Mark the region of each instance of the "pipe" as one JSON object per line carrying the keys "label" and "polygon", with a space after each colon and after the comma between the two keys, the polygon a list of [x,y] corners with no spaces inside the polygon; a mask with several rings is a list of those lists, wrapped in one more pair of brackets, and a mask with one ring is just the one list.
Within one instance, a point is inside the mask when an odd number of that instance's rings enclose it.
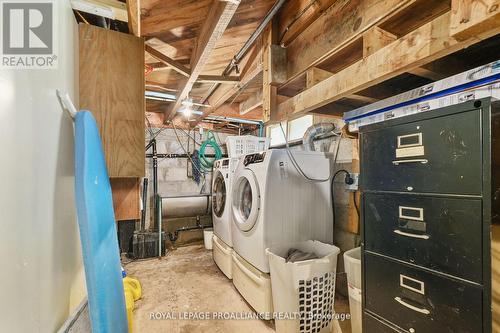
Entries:
{"label": "pipe", "polygon": [[[153,172],[153,196],[154,200],[153,202],[155,209],[157,209],[158,183],[158,159],[157,152],[156,139],[152,139],[152,144]],[[158,213],[156,210],[154,213],[155,218],[154,225],[157,226],[158,224]]]}
{"label": "pipe", "polygon": [[195,195],[187,195],[171,197],[163,197],[159,199],[162,201],[162,217],[169,218],[192,217],[199,216],[203,216],[210,215],[211,211],[211,198],[210,194],[197,194]]}
{"label": "pipe", "polygon": [[169,239],[172,243],[176,241],[178,238],[180,232],[188,231],[192,230],[196,230],[200,229],[202,230],[206,228],[211,228],[214,226],[212,225],[201,225],[200,222],[199,218],[197,218],[197,224],[194,226],[187,226],[179,228],[174,231],[174,233],[167,233]]}
{"label": "pipe", "polygon": [[144,178],[143,182],[142,201],[143,210],[142,208],[141,216],[140,231],[143,232],[145,231],[146,210],[147,202],[148,179],[149,178]]}
{"label": "pipe", "polygon": [[[268,24],[274,16],[286,1],[287,0],[277,0],[273,6],[263,19],[263,20],[257,28],[252,34],[247,41],[240,50],[235,56],[224,72],[223,76],[228,75],[232,68],[236,67],[237,65],[248,51],[248,50],[252,45]],[[225,72],[228,71],[228,73]]]}
{"label": "pipe", "polygon": [[158,254],[159,259],[161,259],[162,255],[162,215],[161,213],[162,209],[162,205],[161,198],[157,197],[159,198],[155,197],[155,201],[158,203],[157,212],[157,216],[156,217],[158,221],[158,236],[159,234],[158,249],[159,253]]}
{"label": "pipe", "polygon": [[259,137],[263,137],[265,136],[264,133],[264,124],[263,122],[259,122],[259,132],[258,130]]}
{"label": "pipe", "polygon": [[[238,64],[246,54],[252,45],[275,15],[282,6],[287,0],[277,0],[273,6],[266,15],[263,20],[245,43],[238,53],[232,59],[223,72],[221,76],[226,76],[230,75],[233,69],[238,66]],[[213,93],[220,85],[220,83],[215,83],[217,84],[213,85],[206,97],[201,104],[206,104],[208,100]]]}
{"label": "pipe", "polygon": [[260,125],[261,125],[262,122],[260,121],[250,120],[238,118],[231,117],[217,116],[209,116],[204,119],[213,120],[225,120],[230,122],[234,122],[243,124]]}
{"label": "pipe", "polygon": [[307,129],[302,139],[304,150],[309,151],[315,151],[315,148],[313,140],[318,136],[324,134],[331,132],[335,130],[335,124],[327,122],[322,123],[314,124]]}

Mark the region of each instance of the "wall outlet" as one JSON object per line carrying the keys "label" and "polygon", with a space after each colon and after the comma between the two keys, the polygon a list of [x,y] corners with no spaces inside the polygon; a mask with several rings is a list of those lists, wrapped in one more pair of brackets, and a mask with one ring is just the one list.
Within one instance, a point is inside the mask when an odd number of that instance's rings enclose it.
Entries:
{"label": "wall outlet", "polygon": [[350,175],[354,181],[353,184],[349,185],[346,184],[346,190],[349,191],[358,191],[359,175],[359,173],[350,173]]}

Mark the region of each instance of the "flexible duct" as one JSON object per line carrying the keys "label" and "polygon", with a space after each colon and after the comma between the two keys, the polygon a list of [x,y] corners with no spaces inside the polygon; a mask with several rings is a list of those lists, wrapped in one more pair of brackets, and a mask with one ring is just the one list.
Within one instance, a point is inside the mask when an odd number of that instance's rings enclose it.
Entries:
{"label": "flexible duct", "polygon": [[309,127],[304,134],[302,140],[304,148],[307,151],[315,151],[314,142],[313,143],[314,140],[317,136],[331,132],[335,130],[335,125],[332,123],[326,122],[321,123],[315,124]]}

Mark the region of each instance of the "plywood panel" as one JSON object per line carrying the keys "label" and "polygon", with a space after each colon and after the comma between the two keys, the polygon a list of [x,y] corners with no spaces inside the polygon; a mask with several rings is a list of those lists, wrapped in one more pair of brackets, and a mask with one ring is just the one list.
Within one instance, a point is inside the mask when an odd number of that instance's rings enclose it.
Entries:
{"label": "plywood panel", "polygon": [[113,198],[113,205],[115,213],[115,218],[117,221],[126,220],[135,220],[140,219],[140,182],[139,178],[111,178],[111,183]]}
{"label": "plywood panel", "polygon": [[145,140],[144,121],[145,104],[144,93],[144,40],[134,36],[100,28],[90,25],[80,25],[79,30],[79,92],[80,108],[90,110],[93,114],[99,126],[108,169],[109,177],[143,177],[145,172],[145,157],[144,144]]}

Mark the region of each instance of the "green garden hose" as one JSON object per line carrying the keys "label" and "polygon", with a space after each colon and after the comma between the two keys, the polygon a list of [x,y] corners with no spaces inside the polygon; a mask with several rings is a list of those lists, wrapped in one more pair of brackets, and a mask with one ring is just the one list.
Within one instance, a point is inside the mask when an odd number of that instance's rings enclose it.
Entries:
{"label": "green garden hose", "polygon": [[[200,165],[203,172],[206,173],[211,171],[215,160],[222,159],[222,152],[221,148],[217,142],[214,135],[212,131],[208,131],[206,140],[203,141],[201,145],[198,153],[199,155]],[[205,151],[208,146],[213,147],[215,154],[215,158],[210,158],[205,156]]]}

